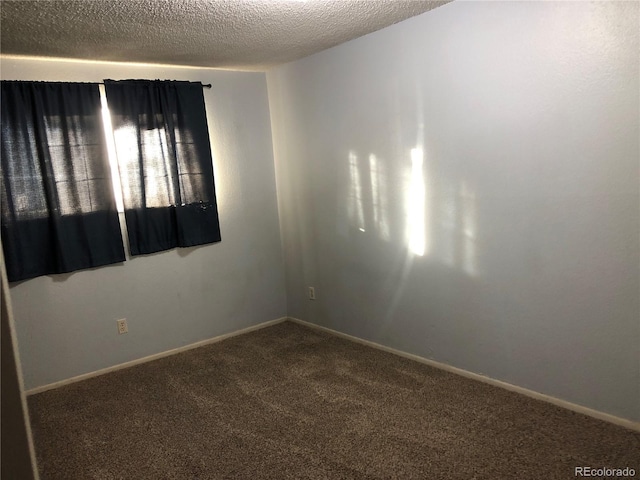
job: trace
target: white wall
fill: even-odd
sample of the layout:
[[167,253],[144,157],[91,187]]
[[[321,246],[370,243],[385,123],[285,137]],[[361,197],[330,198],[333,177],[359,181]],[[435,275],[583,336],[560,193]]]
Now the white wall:
[[[41,277],[12,285],[11,291],[26,389],[32,388],[181,346],[284,316],[286,312],[283,270],[266,81],[264,73],[231,72],[207,69],[16,59],[3,57],[0,64],[3,79],[65,81],[101,81],[105,78],[117,79],[132,78],[190,80],[213,84],[213,89],[204,91],[212,148],[222,236],[222,243],[193,248],[181,249],[135,258],[122,264],[62,275]],[[128,318],[129,334],[118,336],[115,319]]]
[[[279,205],[284,248],[289,315],[631,420],[640,420],[639,191],[639,5],[634,2],[455,2],[399,24],[267,72],[273,132]],[[422,149],[424,166],[412,164],[412,149]],[[316,286],[317,301],[306,300],[307,285]]]

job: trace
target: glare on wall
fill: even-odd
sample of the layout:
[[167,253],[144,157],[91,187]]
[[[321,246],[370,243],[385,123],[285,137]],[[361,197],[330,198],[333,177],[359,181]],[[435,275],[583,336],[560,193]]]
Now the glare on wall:
[[349,216],[351,220],[361,232],[365,232],[363,199],[362,184],[357,156],[354,152],[350,151],[348,156],[349,160],[350,178],[350,189]]
[[411,150],[411,160],[412,166],[408,196],[407,215],[407,222],[408,242],[409,250],[416,255],[420,256],[424,256],[426,252],[425,229],[425,187],[423,173],[424,154],[422,148],[415,148]]

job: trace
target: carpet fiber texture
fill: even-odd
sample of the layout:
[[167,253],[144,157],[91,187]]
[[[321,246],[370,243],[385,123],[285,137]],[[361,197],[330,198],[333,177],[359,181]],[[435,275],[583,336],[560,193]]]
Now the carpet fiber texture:
[[29,397],[29,407],[42,480],[107,479],[375,479],[571,479],[577,466],[634,468],[640,479],[640,434],[536,400],[443,371],[289,322]]

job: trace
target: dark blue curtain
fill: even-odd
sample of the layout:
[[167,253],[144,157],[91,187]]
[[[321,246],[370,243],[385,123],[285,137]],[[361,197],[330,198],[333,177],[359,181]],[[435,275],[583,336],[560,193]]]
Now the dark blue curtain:
[[9,81],[2,81],[1,86],[1,214],[1,233],[8,277],[11,282],[54,273],[62,273],[124,261],[125,257],[113,190],[104,135],[98,86],[93,84]]
[[122,187],[130,249],[132,255],[146,254],[178,247],[185,247],[217,242],[221,239],[215,192],[211,151],[202,87],[200,83],[173,81],[128,80],[121,81],[104,80],[114,133]]

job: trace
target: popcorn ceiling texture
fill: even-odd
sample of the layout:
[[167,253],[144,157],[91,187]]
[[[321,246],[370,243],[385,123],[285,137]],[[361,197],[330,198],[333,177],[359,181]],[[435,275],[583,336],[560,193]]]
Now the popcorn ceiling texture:
[[447,1],[403,0],[96,0],[86,1],[2,1],[1,16],[1,54],[168,64],[253,70],[261,70],[306,56],[377,30],[437,7]]

